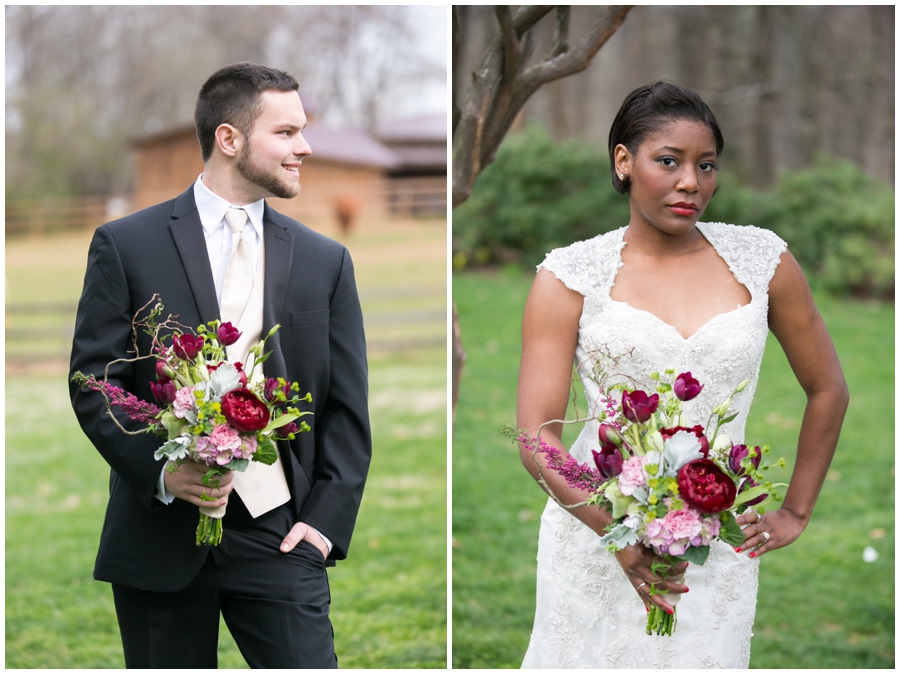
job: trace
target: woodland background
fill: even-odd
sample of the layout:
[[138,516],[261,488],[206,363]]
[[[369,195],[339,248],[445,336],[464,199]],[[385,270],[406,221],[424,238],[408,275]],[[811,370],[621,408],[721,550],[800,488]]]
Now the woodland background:
[[[636,87],[665,78],[696,90],[714,111],[725,137],[725,150],[720,159],[722,188],[702,218],[767,227],[784,237],[813,283],[835,292],[884,297],[893,296],[894,258],[894,8],[890,6],[668,6],[636,6],[584,71],[542,86],[526,103],[493,163],[483,170],[468,201],[454,211],[454,268],[502,263],[537,264],[547,251],[627,224],[627,200],[611,190],[606,145],[609,127],[624,97]],[[458,103],[486,47],[499,30],[491,7],[459,6],[459,40],[453,73],[455,99]],[[595,8],[579,5],[571,9],[569,43],[574,44],[590,24]],[[553,21],[546,18],[535,27],[535,54],[545,54],[553,36]]]

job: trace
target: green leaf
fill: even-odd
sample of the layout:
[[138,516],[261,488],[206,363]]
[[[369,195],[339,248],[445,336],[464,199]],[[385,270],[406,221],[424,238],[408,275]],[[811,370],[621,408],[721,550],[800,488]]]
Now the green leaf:
[[244,472],[250,464],[250,460],[246,459],[234,459],[228,463],[228,467],[232,470],[238,472]]
[[770,490],[763,486],[757,486],[742,492],[737,496],[734,503],[737,505],[750,501],[764,494],[768,494]]
[[271,438],[266,436],[259,441],[256,452],[254,453],[253,458],[255,460],[266,465],[271,465],[276,461],[278,454],[277,448]]
[[724,419],[720,422],[720,426],[728,423],[734,420],[738,415],[738,413],[736,413]]
[[719,538],[726,543],[734,547],[742,544],[746,538],[734,516],[730,511],[724,511],[719,514],[721,527],[720,529]]
[[265,428],[260,431],[264,434],[290,423],[300,416],[297,414],[284,414],[279,417],[269,422]]
[[708,557],[710,549],[709,546],[692,546],[687,548],[685,552],[681,555],[676,556],[676,559],[686,561],[692,564],[703,565]]

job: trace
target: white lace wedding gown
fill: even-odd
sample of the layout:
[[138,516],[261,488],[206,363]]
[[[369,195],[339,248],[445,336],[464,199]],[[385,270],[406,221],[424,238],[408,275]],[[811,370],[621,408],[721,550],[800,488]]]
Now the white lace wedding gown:
[[[748,668],[758,582],[758,562],[722,543],[714,542],[705,566],[689,565],[685,581],[690,590],[678,604],[676,633],[672,638],[645,634],[646,614],[643,604],[614,556],[600,547],[597,534],[550,500],[542,516],[539,537],[535,625],[522,668]],[[699,397],[683,405],[689,424],[706,424],[712,408],[722,402],[742,380],[749,379],[749,385],[731,407],[739,416],[724,428],[733,443],[742,443],[748,411],[755,391],[767,333],[768,285],[787,245],[772,233],[757,227],[698,222],[697,227],[751,294],[751,303],[715,317],[687,339],[652,314],[609,298],[622,255],[624,228],[550,252],[542,264],[567,286],[585,296],[576,356],[589,405],[597,406],[598,391],[588,378],[592,354],[603,348],[615,356],[633,349],[632,355],[619,361],[619,368],[649,392],[655,387],[648,375],[673,367],[678,372],[690,371],[705,387]],[[577,460],[593,465],[591,449],[598,449],[598,422],[587,422],[569,451]]]

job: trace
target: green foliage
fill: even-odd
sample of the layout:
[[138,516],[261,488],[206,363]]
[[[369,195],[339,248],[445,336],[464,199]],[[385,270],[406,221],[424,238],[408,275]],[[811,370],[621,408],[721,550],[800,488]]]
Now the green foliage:
[[[542,129],[534,127],[510,136],[499,149],[496,161],[481,173],[469,200],[454,210],[454,268],[513,262],[535,265],[551,250],[626,225],[630,216],[627,198],[615,192],[611,185],[608,160],[603,147],[573,141],[557,143]],[[809,278],[812,285],[834,293],[887,297],[894,291],[894,195],[889,186],[871,178],[850,162],[821,157],[808,169],[782,173],[773,189],[760,191],[741,185],[725,171],[718,174],[720,188],[703,215],[703,220],[753,225],[769,229],[783,238]]]
[[[852,396],[839,445],[809,526],[795,544],[762,557],[751,661],[751,668],[889,668],[894,666],[894,310],[888,303],[833,298],[816,292],[816,300],[837,349]],[[518,452],[498,431],[505,422],[515,419],[521,317],[532,276],[467,272],[454,275],[453,294],[459,311],[462,340],[467,354],[453,434],[453,656],[455,668],[519,668],[528,644],[535,611],[535,562],[540,515],[548,499],[523,467]],[[775,456],[786,456],[791,467],[796,465],[795,449],[806,398],[777,342],[770,338],[747,428],[747,437],[768,442]],[[880,554],[876,562],[864,563],[861,553],[869,545]],[[580,428],[567,426],[562,441],[571,443]],[[789,474],[772,467],[771,478],[787,482]],[[579,410],[585,411],[582,393],[578,393]]]
[[600,149],[575,141],[557,143],[540,127],[531,127],[522,133],[510,135],[500,148],[495,161],[480,175],[470,198],[454,211],[453,223],[455,267],[501,262],[522,262],[528,265],[538,264],[549,250],[617,228],[628,220],[628,200],[610,187],[609,163]]
[[[444,668],[446,664],[446,501],[446,365],[444,349],[410,350],[402,355],[370,355],[370,385],[374,454],[348,559],[329,571],[337,655],[344,668]],[[110,586],[90,578],[108,496],[109,468],[80,430],[69,403],[64,375],[48,377],[8,377],[6,381],[6,445],[17,449],[6,454],[6,664],[11,668],[123,668],[122,649]],[[247,668],[224,622],[220,626],[219,665],[223,668]]]

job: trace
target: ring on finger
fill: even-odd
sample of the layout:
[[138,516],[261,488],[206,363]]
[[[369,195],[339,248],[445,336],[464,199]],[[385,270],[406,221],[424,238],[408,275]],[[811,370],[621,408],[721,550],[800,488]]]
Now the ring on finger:
[[770,538],[770,534],[768,532],[764,531],[763,530],[762,534],[765,538],[765,542],[768,542]]
[[762,517],[760,513],[759,512],[755,512],[755,513],[757,516],[756,524],[757,524],[761,521]]
[[640,595],[641,591],[641,588],[649,584],[647,582],[643,582],[635,588],[638,592]]

